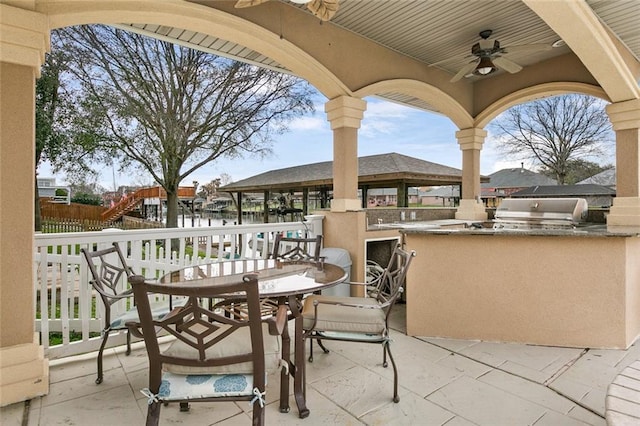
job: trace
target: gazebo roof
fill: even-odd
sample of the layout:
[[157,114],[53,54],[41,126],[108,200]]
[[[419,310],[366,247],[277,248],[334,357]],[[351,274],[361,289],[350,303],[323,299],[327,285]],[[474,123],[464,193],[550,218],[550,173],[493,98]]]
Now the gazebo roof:
[[[359,157],[359,186],[365,185],[371,188],[397,187],[400,183],[410,186],[428,186],[461,184],[462,170],[443,165],[396,153],[383,154]],[[333,184],[333,161],[326,161],[269,171],[223,186],[218,190],[232,192],[254,192],[266,190],[300,190],[304,188],[316,188],[320,187],[331,188]],[[482,178],[483,182],[489,178]]]

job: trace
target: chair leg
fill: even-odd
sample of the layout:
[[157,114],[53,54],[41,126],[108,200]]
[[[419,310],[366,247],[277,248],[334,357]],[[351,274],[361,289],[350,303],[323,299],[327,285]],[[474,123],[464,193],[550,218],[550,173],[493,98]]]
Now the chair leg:
[[156,426],[159,424],[159,420],[161,407],[161,403],[157,402],[154,402],[148,406],[147,416],[146,421],[146,426]]
[[400,399],[398,393],[398,373],[396,364],[390,349],[390,342],[388,341],[382,344],[384,345],[385,355],[387,352],[391,361],[394,372],[394,392],[393,401],[394,403],[398,403]]
[[323,344],[321,339],[318,339],[317,342],[318,344],[326,355],[327,354],[330,352]]
[[131,335],[128,329],[126,335],[126,340],[127,348],[125,354],[127,356],[129,356],[131,352]]
[[96,385],[102,383],[103,379],[103,352],[107,342],[109,335],[109,329],[105,329],[103,332],[103,337],[101,345],[98,353],[97,360],[97,377],[95,381]]
[[265,410],[264,408],[260,406],[261,405],[257,403],[253,405],[253,412],[252,425],[255,426],[263,426],[264,424],[265,415],[264,414]]
[[288,413],[290,410],[289,401],[290,375],[293,375],[290,369],[291,365],[290,360],[291,346],[291,342],[287,327],[285,327],[282,334],[282,360],[286,363],[287,367],[286,369],[281,369],[280,388],[280,402],[279,411],[282,413]]
[[[313,338],[309,338],[310,344],[309,355],[308,360],[309,362],[313,362]],[[323,344],[321,339],[317,339],[318,344],[325,354],[326,354],[330,353],[330,349],[329,351]]]
[[383,344],[383,367],[386,368],[388,367],[387,356],[386,345],[388,344]]

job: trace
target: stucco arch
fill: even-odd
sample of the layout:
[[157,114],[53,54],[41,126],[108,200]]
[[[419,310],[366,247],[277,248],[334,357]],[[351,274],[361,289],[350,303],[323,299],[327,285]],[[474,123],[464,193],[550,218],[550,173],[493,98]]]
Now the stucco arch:
[[601,98],[609,102],[611,101],[604,90],[600,87],[584,83],[566,82],[554,82],[534,86],[514,92],[500,99],[492,104],[484,110],[476,117],[474,127],[483,128],[492,120],[504,111],[515,105],[544,97],[549,96],[571,93],[579,93]]
[[361,88],[354,92],[355,97],[363,98],[367,96],[375,95],[385,93],[399,93],[408,94],[424,101],[433,106],[440,112],[449,118],[460,129],[468,128],[473,126],[473,118],[455,99],[439,89],[424,82],[408,79],[395,79],[377,82]]
[[124,15],[126,22],[157,24],[199,32],[243,45],[275,60],[311,84],[321,93],[329,99],[344,95],[351,96],[351,91],[333,73],[307,53],[279,35],[251,22],[217,9],[187,2],[170,0],[158,1],[127,1],[97,0],[88,5],[84,3],[67,2],[53,0],[39,5],[37,11],[47,15],[49,19],[50,29],[86,24],[109,24],[122,23]]

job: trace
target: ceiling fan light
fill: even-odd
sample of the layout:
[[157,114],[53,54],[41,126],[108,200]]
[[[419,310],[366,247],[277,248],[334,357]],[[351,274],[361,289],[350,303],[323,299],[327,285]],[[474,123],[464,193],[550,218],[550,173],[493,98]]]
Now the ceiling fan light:
[[490,58],[484,57],[482,57],[476,68],[473,72],[473,74],[478,75],[484,76],[489,74],[497,70],[497,68],[492,62]]

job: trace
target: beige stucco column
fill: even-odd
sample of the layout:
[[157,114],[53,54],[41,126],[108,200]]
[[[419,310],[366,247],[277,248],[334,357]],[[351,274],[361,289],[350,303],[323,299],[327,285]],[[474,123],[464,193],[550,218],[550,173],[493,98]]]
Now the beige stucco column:
[[48,362],[45,358],[35,328],[33,275],[34,191],[35,82],[50,39],[46,18],[40,14],[0,4],[0,405],[6,405],[46,394],[48,390]]
[[471,220],[486,220],[488,216],[481,200],[480,171],[480,154],[487,132],[480,128],[469,128],[457,131],[456,135],[462,154],[462,190],[460,204],[455,215],[456,219]]
[[616,196],[607,219],[608,228],[613,231],[617,229],[624,230],[628,228],[640,229],[640,99],[615,103],[608,105],[607,112],[616,134]]
[[331,210],[337,212],[362,210],[362,204],[358,197],[358,157],[357,150],[358,136],[357,132],[366,109],[366,102],[360,99],[344,96],[329,100],[325,105],[325,110],[333,132],[333,199],[331,203]]

